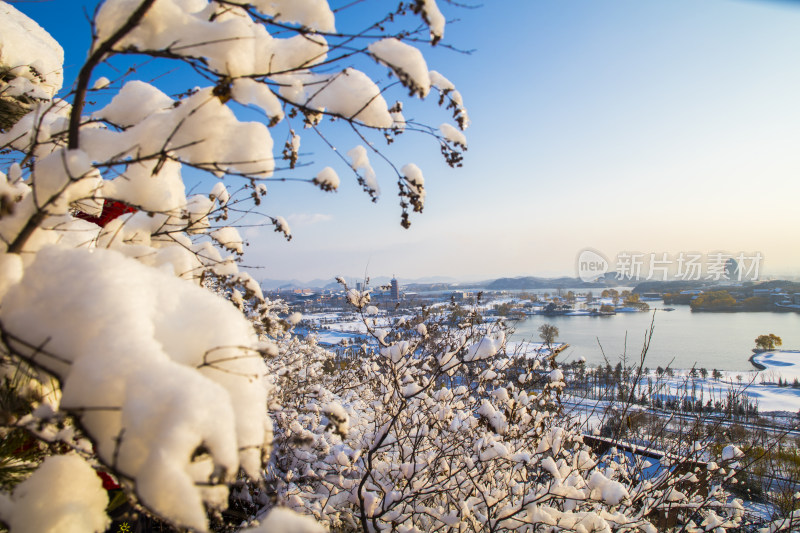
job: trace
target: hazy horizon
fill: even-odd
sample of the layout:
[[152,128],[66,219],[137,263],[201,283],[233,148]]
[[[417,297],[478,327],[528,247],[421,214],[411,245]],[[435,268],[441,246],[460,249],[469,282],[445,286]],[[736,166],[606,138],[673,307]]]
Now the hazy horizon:
[[[396,278],[402,283],[449,283],[465,284],[485,282],[503,278],[516,279],[528,277],[546,279],[577,278],[576,274],[537,274],[507,275],[491,276],[483,278],[458,277],[443,275],[435,275],[415,277],[409,277],[396,274],[377,273],[368,275],[371,281]],[[337,277],[342,277],[349,283],[363,280],[365,276],[353,275],[345,273],[328,276],[322,276],[310,278],[300,278],[296,277],[282,278],[256,277],[261,282],[265,281],[276,282],[286,282],[297,281],[303,283],[307,283],[324,280],[329,283],[333,283]],[[791,274],[779,275],[771,275],[767,274],[757,282],[775,280],[800,281],[800,276]],[[638,280],[628,280],[631,286],[647,280],[642,279]]]

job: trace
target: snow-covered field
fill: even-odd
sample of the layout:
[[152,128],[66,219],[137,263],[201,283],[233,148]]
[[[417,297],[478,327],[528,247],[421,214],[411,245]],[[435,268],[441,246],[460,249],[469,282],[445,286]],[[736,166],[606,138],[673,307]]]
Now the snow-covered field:
[[[800,387],[791,387],[795,378],[800,379],[800,351],[795,350],[764,352],[753,357],[754,361],[764,367],[764,370],[740,371],[722,371],[719,380],[709,375],[705,379],[698,374],[692,378],[690,369],[674,369],[672,376],[663,375],[659,378],[655,371],[650,370],[650,375],[642,377],[642,387],[646,389],[648,377],[661,383],[659,393],[664,396],[679,398],[690,396],[701,400],[704,404],[710,399],[724,401],[732,389],[735,392],[740,390],[752,401],[756,401],[761,412],[781,411],[800,412]],[[528,343],[522,344],[508,342],[509,353],[523,349],[531,358],[547,350],[543,343]],[[779,379],[788,385],[778,387]],[[562,344],[553,344],[556,348]]]
[[[509,355],[524,355],[526,358],[531,359],[546,355],[549,353],[546,343],[536,342],[520,342],[508,341],[506,344],[506,350]],[[553,342],[551,346],[557,349],[564,345],[564,343]]]
[[774,381],[777,381],[779,375],[785,381],[787,380],[791,382],[795,379],[800,380],[800,350],[783,350],[781,351],[771,351],[755,354],[752,359],[754,363],[765,367],[763,373],[774,376]]
[[710,399],[724,401],[731,390],[735,392],[742,389],[744,394],[752,401],[756,401],[760,412],[779,411],[788,411],[797,412],[800,408],[800,388],[794,388],[790,386],[781,387],[777,386],[777,377],[772,376],[770,371],[759,371],[743,372],[723,371],[720,380],[699,377],[695,378],[689,377],[689,370],[678,370],[673,377],[665,378],[663,394],[679,398],[689,395],[706,403]]
[[[315,336],[319,345],[334,346],[344,343],[362,342],[369,334],[367,325],[359,315],[354,313],[340,313],[333,312],[309,314],[302,318],[310,327],[309,333]],[[366,317],[370,328],[388,328],[394,321],[411,317],[389,317],[381,312]]]
[[776,386],[779,378],[791,385],[795,379],[800,380],[800,350],[785,350],[764,352],[754,356],[752,361],[766,368],[755,372],[757,382],[750,386],[747,391],[748,395],[758,400],[760,410],[765,411],[783,410],[796,412],[800,410],[800,388],[789,386],[780,387]]
[[779,411],[787,411],[796,412],[800,411],[800,388],[784,387],[779,387],[775,385],[759,385],[754,384],[746,389],[746,394],[757,401],[760,412]]
[[335,346],[343,344],[349,344],[363,341],[363,337],[361,334],[357,333],[338,331],[319,331],[312,334],[317,338],[317,343],[323,346]]

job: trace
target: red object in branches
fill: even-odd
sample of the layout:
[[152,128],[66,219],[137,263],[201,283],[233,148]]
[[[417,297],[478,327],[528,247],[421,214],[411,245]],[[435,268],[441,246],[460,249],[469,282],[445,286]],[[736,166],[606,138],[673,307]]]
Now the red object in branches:
[[100,477],[102,481],[103,489],[107,491],[121,488],[115,479],[109,474],[103,471],[96,470],[96,474]]
[[77,212],[75,216],[78,218],[91,222],[103,227],[111,221],[126,213],[132,213],[137,211],[137,209],[123,202],[107,199],[105,199],[101,215],[97,217],[81,212]]

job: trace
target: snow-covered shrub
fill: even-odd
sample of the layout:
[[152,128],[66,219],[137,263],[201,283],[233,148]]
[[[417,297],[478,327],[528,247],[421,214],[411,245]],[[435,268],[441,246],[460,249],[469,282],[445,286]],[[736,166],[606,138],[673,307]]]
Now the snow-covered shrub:
[[[308,129],[326,139],[336,155],[338,140],[325,137],[329,119],[350,124],[363,143],[345,148],[355,178],[374,200],[381,190],[369,155],[380,153],[369,140],[372,136],[390,141],[405,128],[400,101],[390,108],[385,98],[394,93],[424,98],[432,89],[451,110],[459,128],[467,128],[468,116],[457,91],[430,75],[422,52],[408,40],[420,22],[429,27],[431,44],[442,38],[445,21],[433,0],[402,5],[363,29],[369,37],[353,42],[351,35],[337,34],[335,13],[325,0],[260,1],[216,0],[105,0],[94,15],[92,47],[71,92],[62,99],[54,97],[61,86],[63,51],[45,31],[10,5],[0,1],[0,99],[14,116],[0,124],[0,289],[0,347],[4,374],[20,373],[34,390],[56,384],[50,394],[31,396],[26,412],[3,413],[4,434],[21,429],[35,437],[46,454],[69,451],[84,458],[60,463],[47,459],[41,469],[87,469],[84,459],[100,471],[113,474],[132,501],[175,526],[207,530],[209,513],[217,514],[228,506],[229,488],[241,474],[258,481],[270,457],[273,435],[269,412],[272,384],[291,364],[266,365],[279,354],[278,340],[299,318],[281,316],[281,305],[266,300],[254,279],[237,267],[245,242],[231,220],[258,214],[289,240],[292,231],[283,216],[256,211],[274,206],[264,182],[290,177],[334,192],[341,182],[332,167],[322,167],[309,172],[298,165],[300,137],[289,124],[297,116]],[[96,72],[106,62],[130,63],[127,57],[159,58],[182,66],[187,84],[179,95],[169,95],[158,84],[135,79],[135,68],[113,83]],[[422,170],[411,163],[390,167],[399,186],[404,226],[408,224],[408,210],[421,211],[425,194]],[[17,531],[37,496],[23,485],[1,501],[0,519]],[[290,529],[308,530],[306,521],[289,519],[286,511],[269,514],[265,523]],[[416,126],[439,141],[451,161],[462,149],[432,126]],[[59,490],[70,490],[70,477],[88,492],[100,487],[100,478],[75,475],[59,481]],[[332,425],[344,435],[348,427],[341,406],[325,411]],[[244,121],[237,112],[245,106],[260,110],[263,121]],[[102,530],[107,523],[87,514],[84,530]],[[25,482],[35,487],[53,477],[42,470]],[[400,77],[399,86],[376,80],[388,72]],[[283,127],[288,133],[284,148],[274,141]],[[36,530],[58,531],[56,520]],[[339,13],[343,18],[360,7],[357,3]],[[203,171],[217,181],[212,187],[200,176]],[[208,194],[188,194],[190,187]]]
[[719,466],[701,461],[702,445],[664,456],[656,471],[641,457],[612,447],[604,453],[591,446],[579,416],[568,415],[560,401],[565,377],[546,352],[527,365],[528,373],[512,381],[506,373],[517,366],[506,350],[503,327],[487,327],[474,312],[454,324],[448,316],[419,316],[397,320],[392,328],[377,327],[375,313],[351,290],[352,298],[375,342],[362,346],[360,356],[325,367],[331,355],[306,343],[302,354],[296,345],[280,348],[295,364],[275,383],[277,404],[272,407],[276,424],[275,459],[267,477],[282,503],[304,514],[310,514],[335,530],[385,531],[576,531],[716,531],[739,527],[743,508],[722,489],[722,482],[732,475],[737,454],[728,448]]

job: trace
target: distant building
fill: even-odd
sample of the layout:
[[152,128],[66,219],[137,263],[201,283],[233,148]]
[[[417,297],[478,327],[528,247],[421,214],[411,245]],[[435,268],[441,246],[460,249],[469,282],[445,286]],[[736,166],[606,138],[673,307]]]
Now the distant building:
[[731,280],[735,280],[739,279],[739,265],[737,261],[733,258],[729,258],[725,265],[725,269],[726,279]]
[[774,293],[770,294],[770,302],[774,304],[777,303],[791,303],[791,299],[789,293],[779,292]]
[[793,303],[796,305],[800,305],[800,293],[797,293],[793,294]]
[[363,282],[356,282],[356,290],[360,292],[364,290],[363,287]]
[[393,277],[391,280],[390,285],[391,283],[390,292],[390,298],[394,300],[400,300],[399,285],[397,279]]

